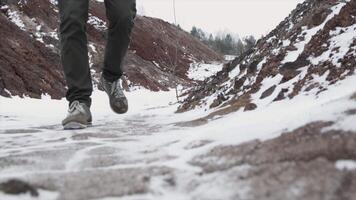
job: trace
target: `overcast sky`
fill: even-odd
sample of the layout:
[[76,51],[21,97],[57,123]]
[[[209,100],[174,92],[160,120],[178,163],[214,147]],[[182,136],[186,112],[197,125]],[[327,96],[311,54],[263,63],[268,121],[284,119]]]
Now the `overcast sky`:
[[[242,37],[248,35],[254,35],[258,37],[269,32],[283,20],[297,5],[305,0],[176,0],[176,7],[177,23],[181,25],[185,30],[190,30],[193,25],[197,26],[210,33],[216,33],[220,31],[230,31],[238,34]],[[160,18],[173,23],[173,0],[136,0],[139,13],[149,16]]]

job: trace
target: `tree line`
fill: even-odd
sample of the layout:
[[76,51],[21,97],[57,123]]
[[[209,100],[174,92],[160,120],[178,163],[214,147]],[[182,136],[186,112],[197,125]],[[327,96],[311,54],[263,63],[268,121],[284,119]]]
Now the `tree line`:
[[229,33],[223,33],[213,36],[213,34],[208,34],[201,29],[194,26],[193,26],[190,32],[190,34],[209,46],[216,51],[222,53],[220,54],[229,55],[234,55],[239,56],[250,49],[256,44],[256,40],[254,36],[248,36],[241,39],[241,38],[237,37],[233,37],[233,34]]

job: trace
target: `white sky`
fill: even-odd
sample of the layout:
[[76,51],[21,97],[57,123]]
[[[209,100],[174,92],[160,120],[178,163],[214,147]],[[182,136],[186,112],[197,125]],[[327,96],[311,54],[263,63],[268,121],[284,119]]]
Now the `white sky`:
[[[297,4],[302,2],[305,0],[176,0],[176,5],[177,23],[181,25],[182,28],[189,31],[193,25],[194,25],[210,33],[216,33],[220,31],[230,31],[238,34],[242,37],[248,35],[254,35],[258,37],[266,34],[274,28],[295,8]],[[173,23],[173,0],[136,0],[139,13],[148,16],[157,17]]]

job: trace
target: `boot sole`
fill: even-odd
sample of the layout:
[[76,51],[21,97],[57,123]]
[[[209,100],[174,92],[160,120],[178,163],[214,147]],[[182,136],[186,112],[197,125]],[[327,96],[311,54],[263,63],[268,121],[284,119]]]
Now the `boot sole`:
[[124,108],[116,108],[115,105],[114,107],[110,101],[109,100],[110,107],[113,112],[117,114],[123,114],[127,113],[128,109],[128,106]]
[[88,124],[88,125],[76,122],[70,122],[64,125],[63,126],[64,130],[76,130],[83,129],[87,128],[90,124]]

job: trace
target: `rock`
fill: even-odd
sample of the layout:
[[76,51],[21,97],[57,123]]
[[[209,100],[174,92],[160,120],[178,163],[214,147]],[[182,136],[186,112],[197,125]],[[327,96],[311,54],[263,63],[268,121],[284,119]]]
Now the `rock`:
[[5,192],[3,193],[7,194],[17,195],[29,192],[31,196],[36,197],[39,195],[39,194],[36,188],[29,184],[23,181],[16,179],[11,179],[5,182],[1,183],[0,184],[0,191]]
[[[201,180],[212,181],[216,183],[223,182],[225,186],[231,184],[240,189],[244,186],[248,188],[255,188],[250,192],[244,193],[243,197],[239,191],[235,189],[232,195],[224,199],[234,199],[238,196],[242,198],[253,199],[264,199],[277,200],[289,199],[296,200],[303,197],[307,199],[320,199],[320,196],[326,197],[330,199],[339,199],[341,194],[346,199],[351,199],[355,193],[354,189],[356,185],[356,170],[347,171],[345,170],[341,171],[335,167],[335,162],[339,160],[356,160],[356,136],[354,132],[347,132],[339,130],[334,130],[323,132],[323,129],[333,124],[329,122],[314,122],[291,131],[287,132],[276,138],[265,141],[256,140],[237,145],[222,145],[214,148],[207,153],[203,155],[196,156],[190,163],[203,168],[203,172],[193,182],[198,183],[191,190],[198,190],[200,185],[204,185]],[[210,187],[219,188],[218,184]],[[239,134],[244,134],[240,130]]]
[[221,100],[217,98],[217,100],[216,98],[210,106],[210,108],[214,108],[219,106],[222,102],[223,101],[219,101]]
[[255,110],[257,107],[257,105],[253,103],[249,103],[249,104],[245,106],[244,111],[248,111]]
[[281,89],[280,93],[278,95],[273,101],[279,101],[285,98],[285,94],[290,90],[288,88],[285,88]]
[[276,85],[274,85],[272,86],[262,93],[261,97],[259,98],[262,99],[263,99],[271,95],[274,91],[276,87]]
[[[193,109],[197,106],[204,106],[208,97],[217,95],[217,91],[221,94],[228,95],[230,98],[224,101],[216,100],[211,108],[219,105],[221,110],[228,110],[241,95],[252,95],[259,92],[263,94],[260,99],[267,97],[280,85],[290,82],[287,87],[283,85],[283,90],[278,92],[278,97],[270,102],[282,100],[288,98],[293,98],[303,92],[314,91],[318,94],[328,89],[324,87],[320,87],[319,81],[323,80],[321,77],[328,72],[326,80],[328,85],[335,84],[349,76],[354,74],[356,67],[356,54],[353,53],[356,46],[356,39],[351,40],[349,45],[341,47],[346,49],[345,54],[339,55],[340,49],[333,40],[337,40],[337,36],[347,31],[347,34],[353,34],[352,27],[356,22],[355,15],[356,17],[356,0],[346,1],[329,0],[325,1],[313,0],[308,0],[301,4],[273,30],[266,36],[260,39],[250,51],[237,58],[226,65],[228,70],[224,69],[217,75],[211,77],[205,81],[203,85],[188,93],[182,105],[177,109],[186,108],[185,111]],[[265,91],[260,91],[263,81],[277,75],[282,76],[282,80]],[[311,33],[309,29],[313,28],[325,22],[325,26],[313,35],[307,37],[307,33]],[[320,56],[330,50],[329,59],[322,59],[316,64],[314,57]],[[336,6],[343,6],[339,13],[329,19],[327,16],[331,15]],[[238,73],[231,77],[230,72],[236,70]],[[250,102],[258,105],[257,100]],[[215,91],[207,88],[216,88]],[[304,47],[299,46],[305,42]],[[302,52],[297,52],[300,48]]]
[[352,99],[356,101],[356,93],[353,95],[352,95],[351,99]]

